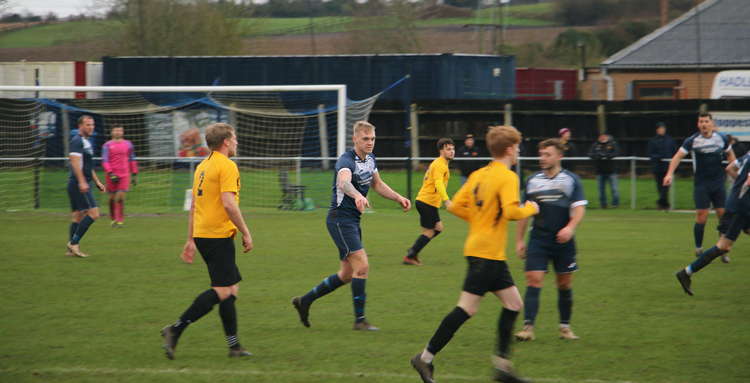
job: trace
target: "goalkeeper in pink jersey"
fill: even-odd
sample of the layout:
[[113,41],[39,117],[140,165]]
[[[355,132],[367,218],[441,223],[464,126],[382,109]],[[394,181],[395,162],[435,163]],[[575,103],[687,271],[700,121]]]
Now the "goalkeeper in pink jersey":
[[121,126],[114,126],[111,130],[111,137],[113,138],[105,143],[102,150],[102,164],[106,174],[106,180],[107,190],[110,194],[109,199],[110,215],[113,227],[122,227],[124,218],[124,208],[125,194],[129,189],[131,182],[131,172],[132,174],[132,183],[135,187],[138,168],[135,158],[134,146],[130,141],[123,138],[125,129]]

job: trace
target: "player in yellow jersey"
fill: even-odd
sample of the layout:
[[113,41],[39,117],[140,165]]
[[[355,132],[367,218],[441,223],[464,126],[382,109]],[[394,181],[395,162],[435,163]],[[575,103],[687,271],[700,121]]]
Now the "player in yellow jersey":
[[239,207],[240,175],[237,165],[228,158],[237,154],[238,143],[234,128],[230,124],[216,123],[206,128],[206,141],[212,153],[199,164],[194,175],[191,206],[189,216],[188,237],[181,256],[185,262],[192,263],[196,248],[206,263],[211,282],[211,288],[198,295],[192,304],[180,317],[175,324],[164,327],[162,333],[166,355],[169,359],[173,359],[176,346],[179,338],[187,326],[211,311],[214,305],[219,304],[219,312],[225,332],[230,357],[243,357],[252,355],[240,345],[237,335],[237,324],[235,303],[241,278],[235,259],[234,235],[239,231],[242,236],[243,253],[250,251],[253,246],[252,238]]
[[507,258],[505,253],[508,221],[528,218],[538,213],[539,207],[534,201],[528,201],[522,206],[520,202],[520,184],[518,176],[510,168],[517,162],[521,135],[515,128],[508,126],[494,126],[487,131],[486,142],[493,159],[490,164],[472,173],[467,181],[455,195],[448,211],[469,222],[469,231],[464,247],[464,254],[468,262],[468,270],[457,306],[443,320],[424,350],[413,357],[410,362],[425,383],[433,383],[434,366],[432,362],[435,355],[448,343],[460,326],[478,311],[480,301],[486,292],[491,292],[501,300],[503,307],[497,331],[497,348],[492,358],[495,371],[493,379],[507,383],[527,382],[514,374],[509,360],[513,326],[523,303],[506,263]]
[[439,152],[439,157],[432,161],[425,174],[422,186],[416,198],[415,206],[420,216],[420,225],[422,229],[422,233],[408,250],[402,264],[409,265],[422,265],[417,255],[429,242],[443,231],[444,227],[439,215],[439,209],[444,201],[449,208],[450,200],[446,190],[450,176],[449,161],[453,159],[455,154],[455,147],[453,141],[449,138],[440,138],[437,143],[437,148]]

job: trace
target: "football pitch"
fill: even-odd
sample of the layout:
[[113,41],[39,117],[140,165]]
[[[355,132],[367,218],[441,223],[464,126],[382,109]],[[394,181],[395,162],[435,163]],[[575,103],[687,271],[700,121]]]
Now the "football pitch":
[[[256,356],[241,360],[228,358],[221,323],[216,309],[186,330],[173,361],[164,358],[159,330],[176,319],[209,282],[204,264],[198,258],[193,266],[181,263],[178,257],[186,232],[185,214],[129,216],[124,229],[110,229],[106,216],[92,226],[81,245],[91,258],[77,259],[63,256],[69,217],[61,213],[0,213],[2,260],[0,307],[0,382],[420,382],[408,359],[422,349],[442,319],[455,306],[465,271],[462,247],[467,225],[442,210],[447,229],[422,252],[423,267],[406,267],[399,262],[418,234],[418,214],[382,208],[363,217],[363,238],[371,263],[366,316],[382,331],[366,333],[351,331],[353,315],[350,290],[347,285],[312,305],[310,329],[301,326],[289,298],[304,293],[338,268],[337,254],[324,226],[325,211],[289,212],[258,209],[244,211],[254,238],[255,250],[237,256],[243,279],[237,303],[240,341]],[[535,342],[514,344],[514,360],[520,373],[541,383],[721,383],[750,381],[750,294],[750,237],[743,234],[734,248],[730,265],[717,261],[694,277],[694,298],[685,295],[672,274],[692,259],[692,214],[620,210],[589,210],[577,234],[579,272],[575,275],[573,328],[582,339],[568,343],[557,338],[557,297],[552,275],[545,278]],[[489,355],[493,349],[500,304],[488,294],[476,316],[465,324],[435,361],[437,382],[489,381]],[[522,263],[512,254],[510,262],[513,275],[523,295]],[[710,217],[704,244],[714,244],[716,218]]]

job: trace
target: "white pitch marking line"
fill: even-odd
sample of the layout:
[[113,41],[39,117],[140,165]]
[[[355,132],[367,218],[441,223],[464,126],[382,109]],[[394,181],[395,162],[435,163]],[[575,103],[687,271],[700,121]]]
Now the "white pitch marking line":
[[[164,375],[175,374],[206,375],[269,376],[312,376],[340,378],[352,378],[371,377],[412,379],[417,375],[409,374],[370,372],[330,372],[322,371],[300,372],[276,371],[246,370],[214,370],[186,368],[182,369],[166,368],[168,369],[150,368],[120,369],[116,368],[60,367],[52,367],[36,369],[0,369],[0,373],[15,372],[41,372],[64,373],[107,374],[125,374],[129,375],[136,374]],[[637,383],[632,381],[620,381],[596,379],[573,380],[564,378],[529,378],[536,382],[559,383],[575,382],[580,383]],[[474,381],[486,379],[486,377],[440,374],[440,380],[470,380]]]

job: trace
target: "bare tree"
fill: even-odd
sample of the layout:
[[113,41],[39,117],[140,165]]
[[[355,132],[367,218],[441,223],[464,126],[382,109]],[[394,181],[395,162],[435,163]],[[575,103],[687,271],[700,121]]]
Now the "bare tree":
[[241,41],[237,21],[226,16],[222,8],[222,4],[213,3],[206,0],[119,0],[110,10],[110,14],[117,14],[122,16],[124,23],[122,41],[124,54],[173,56],[180,55],[222,55],[235,54],[241,51]]
[[370,0],[355,11],[355,16],[352,23],[355,27],[349,33],[350,37],[349,42],[344,48],[348,51],[340,53],[417,53],[421,50],[416,28],[417,14],[416,5],[406,0],[394,0],[388,1]]

